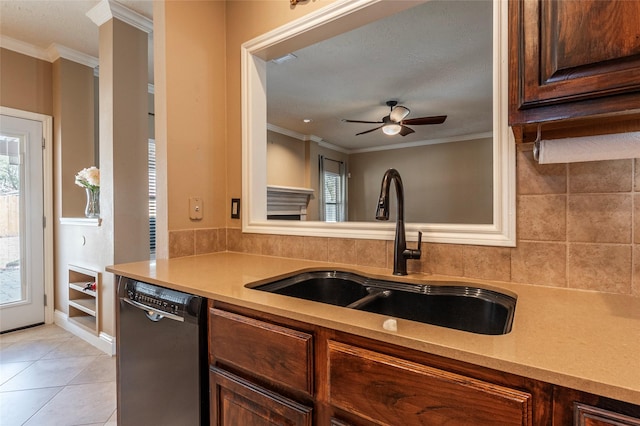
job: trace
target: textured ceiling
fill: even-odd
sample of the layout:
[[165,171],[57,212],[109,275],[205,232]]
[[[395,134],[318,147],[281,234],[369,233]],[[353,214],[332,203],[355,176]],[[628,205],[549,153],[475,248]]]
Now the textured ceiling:
[[[267,63],[268,123],[306,135],[313,135],[345,149],[359,149],[367,147],[445,138],[490,132],[492,128],[492,1],[474,1],[433,0],[368,25],[292,53],[298,58],[279,64]],[[342,119],[377,121],[389,113],[386,100],[397,100],[412,111],[407,118],[437,115],[448,115],[446,122],[440,125],[411,126],[416,133],[406,136],[386,136],[380,130],[364,135],[354,135],[379,125],[344,123]],[[308,125],[301,121],[305,118],[313,119]]]
[[[74,0],[70,1],[62,0],[0,0],[0,34],[32,45],[42,49],[47,49],[53,42],[60,45],[97,58],[98,54],[98,28],[85,14],[97,4],[99,0]],[[131,1],[123,0],[118,2],[152,20],[153,1]]]

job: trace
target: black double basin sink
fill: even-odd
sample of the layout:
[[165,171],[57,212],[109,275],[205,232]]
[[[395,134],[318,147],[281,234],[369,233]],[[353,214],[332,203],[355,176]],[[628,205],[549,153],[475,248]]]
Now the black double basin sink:
[[399,318],[480,334],[491,335],[508,334],[511,330],[517,298],[503,293],[458,282],[430,282],[426,284],[414,284],[368,278],[354,273],[337,271],[313,271],[300,273],[294,276],[265,284],[249,287],[257,290],[344,307]]

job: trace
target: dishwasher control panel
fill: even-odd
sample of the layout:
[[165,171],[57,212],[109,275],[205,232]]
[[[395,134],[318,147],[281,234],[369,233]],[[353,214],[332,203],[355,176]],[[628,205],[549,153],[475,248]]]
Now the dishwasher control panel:
[[191,314],[194,307],[190,305],[200,298],[192,295],[161,287],[141,282],[131,280],[127,280],[125,297],[131,300],[139,303],[155,311],[164,312],[180,316],[184,316],[187,313]]

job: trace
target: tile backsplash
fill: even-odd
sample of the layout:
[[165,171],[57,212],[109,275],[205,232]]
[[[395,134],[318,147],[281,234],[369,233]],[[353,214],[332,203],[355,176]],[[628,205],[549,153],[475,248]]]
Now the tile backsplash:
[[[532,144],[518,144],[517,149],[517,248],[422,243],[422,260],[408,262],[409,271],[433,274],[610,292],[640,296],[640,253],[637,245],[640,241],[640,160],[614,160],[583,163],[540,165],[533,160]],[[391,268],[393,260],[393,241],[253,234],[243,234],[240,229],[202,229],[169,231],[170,258],[226,250],[276,256]]]

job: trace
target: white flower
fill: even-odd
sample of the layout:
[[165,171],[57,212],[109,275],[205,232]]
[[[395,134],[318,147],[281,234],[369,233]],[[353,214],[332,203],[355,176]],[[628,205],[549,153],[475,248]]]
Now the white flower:
[[95,166],[91,166],[93,167],[86,168],[78,172],[75,177],[75,184],[81,187],[87,188],[91,190],[95,190],[99,189],[100,185],[100,171]]

